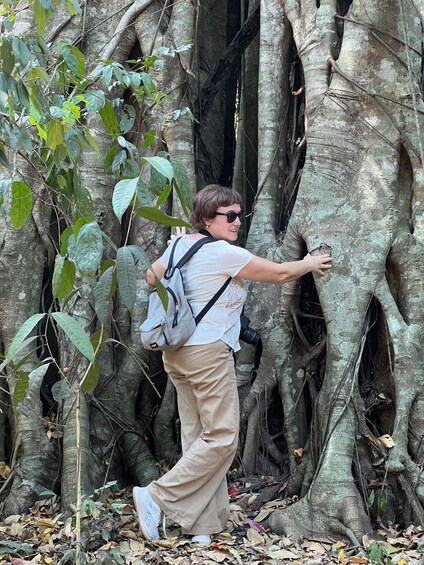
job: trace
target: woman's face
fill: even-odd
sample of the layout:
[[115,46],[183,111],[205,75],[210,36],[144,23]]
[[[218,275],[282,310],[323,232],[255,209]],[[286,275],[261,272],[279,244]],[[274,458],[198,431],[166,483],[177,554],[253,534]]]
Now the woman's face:
[[[210,219],[205,219],[206,229],[215,239],[228,241],[229,242],[236,242],[238,235],[238,231],[241,224],[240,218],[241,208],[239,204],[234,204],[224,207],[219,207],[216,211],[216,216]],[[232,219],[231,213],[239,215],[231,222],[227,221]],[[227,214],[231,215],[227,220]]]

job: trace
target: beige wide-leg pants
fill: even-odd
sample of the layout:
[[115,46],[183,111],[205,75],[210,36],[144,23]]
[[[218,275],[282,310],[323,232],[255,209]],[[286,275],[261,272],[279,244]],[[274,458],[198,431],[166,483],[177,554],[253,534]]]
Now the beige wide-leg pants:
[[184,532],[191,535],[216,533],[223,530],[230,513],[226,478],[226,474],[234,458],[237,446],[239,421],[239,406],[232,349],[221,340],[210,344],[197,346],[184,346],[174,352],[165,352],[163,356],[165,368],[177,390],[183,454],[177,464],[161,478],[149,485],[148,490],[153,499],[165,514],[181,526]]

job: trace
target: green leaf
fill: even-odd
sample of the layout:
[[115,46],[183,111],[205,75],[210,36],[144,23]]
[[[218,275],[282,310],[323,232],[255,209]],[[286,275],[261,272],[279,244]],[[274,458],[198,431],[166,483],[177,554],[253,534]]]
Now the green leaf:
[[51,392],[54,400],[59,403],[66,399],[70,397],[72,392],[70,386],[67,381],[63,380],[61,381],[55,382],[51,388]]
[[5,367],[8,362],[14,358],[21,348],[23,343],[28,335],[41,320],[45,315],[44,313],[38,313],[40,314],[35,314],[25,321],[20,328],[13,339],[7,351],[5,359],[0,366],[0,371]]
[[34,0],[34,18],[37,27],[37,31],[40,36],[42,35],[47,23],[49,18],[51,14],[51,10],[45,10],[41,4],[40,0]]
[[156,194],[160,194],[165,188],[169,183],[168,179],[157,171],[155,168],[151,167],[150,172],[149,186],[148,188],[151,193]]
[[373,562],[379,563],[383,563],[384,554],[383,553],[383,549],[380,547],[375,543],[371,543],[368,549],[369,555],[369,559]]
[[0,179],[0,208],[2,205],[4,200],[4,196],[6,193],[10,188],[12,183],[12,179]]
[[15,65],[15,59],[11,44],[6,38],[0,45],[0,69],[8,75],[11,74]]
[[102,328],[91,334],[90,339],[91,342],[95,351],[95,352],[100,351],[103,347],[105,345],[109,342],[110,338],[108,332],[103,328]]
[[18,83],[18,96],[21,103],[26,109],[27,110],[29,110],[30,106],[29,94],[27,89],[24,83],[20,81]]
[[123,134],[127,133],[130,131],[134,124],[136,116],[136,112],[135,108],[131,105],[125,104],[122,109],[122,113],[120,119],[120,129]]
[[129,249],[135,258],[140,260],[142,264],[143,264],[148,268],[152,267],[151,266],[151,262],[145,251],[140,247],[135,245],[126,245],[127,249]]
[[104,107],[105,103],[105,93],[101,90],[96,90],[89,92],[85,93],[86,107],[87,113],[90,115],[94,114],[99,111]]
[[93,347],[87,334],[76,320],[66,313],[60,312],[55,312],[50,315],[60,327],[73,344],[89,361],[94,362],[95,356]]
[[153,203],[152,198],[152,196],[145,182],[140,179],[137,189],[137,197],[142,206],[152,207]]
[[5,152],[2,145],[0,143],[0,163],[3,167],[8,168],[9,168],[10,165]]
[[[28,48],[27,43],[23,40],[17,37],[12,37],[12,46],[16,62],[16,64],[19,64],[22,70],[28,64],[30,57],[30,52]],[[21,81],[20,84],[24,84]]]
[[388,500],[387,495],[384,491],[377,499],[377,504],[378,508],[381,512],[385,512],[387,508],[388,504]]
[[12,182],[11,201],[11,222],[13,227],[17,230],[22,229],[26,222],[32,210],[32,192],[30,187],[24,182],[14,181]]
[[88,219],[84,218],[85,217],[81,217],[76,220],[73,231],[75,237],[78,237],[78,235],[83,226],[93,221],[93,219],[92,217]]
[[146,132],[145,137],[142,148],[143,152],[144,151],[153,144],[156,139],[156,131],[154,130],[150,130]]
[[179,199],[183,208],[185,214],[189,216],[188,210],[192,210],[192,190],[190,185],[190,181],[188,176],[187,171],[184,165],[178,161],[172,159],[172,163],[174,170],[174,185]]
[[155,208],[146,207],[142,207],[136,210],[136,214],[147,219],[163,225],[183,227],[191,228],[191,225],[179,218],[170,216],[162,211]]
[[80,78],[85,76],[85,58],[82,52],[74,45],[66,44],[61,44],[61,53],[65,62],[68,67],[76,76]]
[[25,397],[28,388],[29,382],[29,372],[21,372],[15,385],[13,393],[12,401],[12,405],[15,409]]
[[64,145],[65,142],[64,137],[64,131],[62,123],[56,120],[52,120],[48,123],[47,132],[47,143],[50,148],[53,149],[60,145]]
[[69,226],[61,233],[60,238],[60,254],[64,256],[68,253],[68,241],[71,235],[73,235],[73,229]]
[[123,214],[124,214],[131,202],[136,192],[139,179],[138,177],[131,179],[127,179],[119,181],[116,185],[113,192],[112,201],[113,209],[119,221],[121,222]]
[[158,294],[163,306],[165,311],[167,311],[168,307],[169,298],[168,293],[162,282],[158,279],[155,279],[155,286]]
[[80,185],[79,184],[73,194],[72,201],[73,199],[73,217],[75,221],[81,219],[85,220],[90,217],[94,216],[93,204],[90,193],[87,188]]
[[119,150],[117,145],[114,145],[108,152],[104,160],[103,166],[105,170],[109,168],[112,164]]
[[170,183],[174,175],[172,164],[166,159],[158,156],[153,157],[143,157],[143,161],[147,162],[156,170],[161,174],[167,178]]
[[24,400],[29,385],[31,381],[37,380],[39,381],[43,379],[49,368],[51,364],[50,362],[42,364],[29,373],[21,373],[17,382],[14,389],[12,403],[15,409]]
[[117,276],[119,292],[125,305],[131,313],[134,306],[136,297],[136,285],[137,278],[136,273],[136,269],[132,253],[127,247],[122,247],[118,249],[116,258]]
[[96,360],[90,367],[83,380],[81,384],[82,388],[89,393],[93,393],[99,381],[100,377],[100,365]]
[[157,208],[158,207],[162,205],[168,198],[172,191],[172,185],[170,184],[168,184],[162,192],[159,197],[156,203]]
[[67,8],[71,15],[82,15],[82,11],[80,6],[77,0],[66,0],[66,4]]
[[84,135],[92,149],[97,153],[100,154],[100,150],[94,138],[91,134],[89,129],[87,128],[83,128]]
[[64,299],[73,290],[76,274],[76,266],[74,262],[69,260],[62,256],[59,256],[55,264],[52,281],[53,296],[60,300]]
[[106,100],[103,108],[99,112],[101,118],[104,125],[108,132],[117,137],[120,133],[118,121],[114,111],[110,102]]
[[0,553],[4,555],[8,553],[21,553],[30,554],[34,552],[34,548],[33,544],[11,541],[13,540],[7,541],[0,541]]
[[95,309],[97,315],[101,323],[105,325],[107,324],[109,316],[108,304],[108,300],[111,298],[111,294],[113,289],[113,278],[114,268],[110,266],[101,276],[98,281],[94,291]]
[[78,270],[82,275],[93,276],[96,272],[101,262],[103,251],[103,240],[101,230],[96,222],[90,222],[82,227],[79,232],[76,241],[75,260]]
[[141,72],[140,74],[139,72],[140,77],[143,82],[144,85],[148,92],[150,92],[154,90],[156,90],[156,88],[152,80],[152,78],[150,74],[145,72]]
[[375,490],[372,490],[366,502],[366,506],[369,510],[373,504],[375,500]]

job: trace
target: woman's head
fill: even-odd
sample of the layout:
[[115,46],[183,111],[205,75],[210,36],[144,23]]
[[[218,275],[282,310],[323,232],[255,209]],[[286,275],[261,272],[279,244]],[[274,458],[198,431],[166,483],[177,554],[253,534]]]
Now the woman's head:
[[[196,230],[207,229],[209,221],[217,217],[217,212],[219,208],[228,208],[235,204],[237,208],[236,212],[241,210],[242,202],[241,194],[227,187],[215,184],[211,184],[206,186],[196,194],[193,200],[193,211],[191,215],[191,224]],[[226,220],[222,216],[222,220]]]

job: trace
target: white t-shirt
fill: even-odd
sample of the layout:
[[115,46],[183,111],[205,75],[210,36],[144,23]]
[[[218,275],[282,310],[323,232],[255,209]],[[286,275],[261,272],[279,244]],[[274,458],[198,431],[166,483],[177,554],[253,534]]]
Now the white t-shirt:
[[[199,345],[212,343],[220,339],[226,343],[235,351],[239,351],[240,316],[246,297],[246,292],[243,286],[243,281],[236,275],[252,260],[253,255],[245,249],[232,245],[223,240],[204,244],[182,268],[185,293],[194,313],[195,317],[222,286],[228,278],[232,277],[231,282],[209,311],[205,315],[197,326],[194,333],[185,345]],[[174,266],[196,241],[188,236],[182,236],[175,250],[173,264]],[[175,241],[167,249],[160,259],[161,264],[166,270],[170,253]]]

